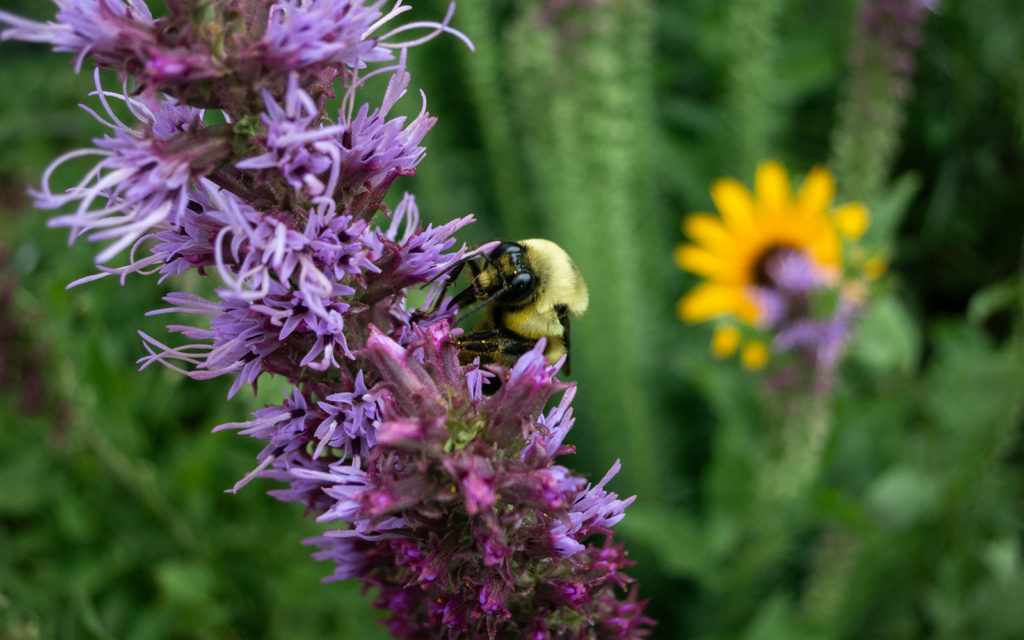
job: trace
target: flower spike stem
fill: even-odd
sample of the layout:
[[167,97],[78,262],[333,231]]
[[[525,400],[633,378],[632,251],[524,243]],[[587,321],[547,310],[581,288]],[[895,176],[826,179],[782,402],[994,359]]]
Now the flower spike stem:
[[726,166],[735,167],[745,174],[767,155],[779,123],[773,65],[778,48],[776,23],[784,4],[778,0],[737,0],[728,4],[727,12],[729,54],[724,106],[730,126],[725,146],[729,149]]
[[873,203],[887,181],[892,163],[898,150],[898,137],[905,118],[904,109],[912,91],[912,80],[916,67],[915,54],[923,39],[923,24],[937,3],[926,0],[867,0],[859,7],[853,39],[848,54],[848,74],[843,91],[843,98],[838,108],[838,120],[832,139],[832,157],[829,164],[836,169],[844,196],[854,195]]
[[781,451],[779,457],[764,467],[762,480],[759,484],[763,491],[763,500],[768,508],[783,508],[806,498],[807,492],[817,479],[831,430],[831,403],[828,394],[818,394],[795,400],[792,404],[798,406],[783,426],[781,437]]

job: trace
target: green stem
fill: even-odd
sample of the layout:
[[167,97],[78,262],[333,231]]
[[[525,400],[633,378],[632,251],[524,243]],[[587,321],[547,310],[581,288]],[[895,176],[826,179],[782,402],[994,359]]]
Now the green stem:
[[770,511],[789,506],[801,501],[818,477],[824,452],[831,430],[829,395],[823,395],[805,398],[806,405],[796,410],[791,419],[783,426],[781,456],[765,467],[763,480],[760,485],[763,492],[763,500]]
[[668,333],[667,320],[654,315],[651,302],[660,296],[648,275],[659,256],[669,256],[669,250],[655,233],[649,136],[653,123],[649,66],[653,13],[648,3],[622,0],[557,18],[574,22],[545,23],[533,12],[527,11],[510,32],[513,91],[520,109],[528,163],[541,207],[545,233],[573,256],[590,289],[590,307],[585,317],[573,324],[573,374],[580,382],[577,411],[582,429],[593,429],[597,446],[588,448],[590,456],[623,459],[620,490],[656,496],[663,488],[654,405],[655,338]]
[[471,33],[475,48],[475,53],[462,57],[466,62],[470,90],[484,148],[488,157],[498,213],[504,233],[511,238],[527,238],[537,223],[527,205],[526,190],[519,163],[520,153],[515,144],[507,97],[503,98],[501,85],[502,69],[498,47],[493,32],[493,0],[476,0],[459,5],[460,23],[467,33]]
[[726,166],[743,175],[752,172],[756,164],[768,157],[778,125],[779,115],[776,108],[778,98],[773,77],[773,70],[778,44],[775,26],[783,5],[782,0],[734,0],[728,7],[727,18],[730,50],[726,77],[725,106],[729,138],[726,142]]

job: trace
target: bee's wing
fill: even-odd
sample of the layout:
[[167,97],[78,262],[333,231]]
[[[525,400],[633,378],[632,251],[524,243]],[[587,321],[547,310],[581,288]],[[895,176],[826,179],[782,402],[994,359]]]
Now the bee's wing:
[[571,373],[570,329],[570,322],[569,313],[567,309],[564,308],[558,311],[558,319],[563,328],[563,334],[562,336],[565,350],[566,358],[564,370],[567,375]]

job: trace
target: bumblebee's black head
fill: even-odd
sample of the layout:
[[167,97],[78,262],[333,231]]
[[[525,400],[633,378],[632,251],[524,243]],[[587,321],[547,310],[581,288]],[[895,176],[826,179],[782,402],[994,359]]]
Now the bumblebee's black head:
[[528,262],[526,249],[523,245],[512,242],[503,242],[488,254],[488,264],[483,273],[484,277],[482,283],[485,287],[487,296],[495,296],[494,301],[504,305],[517,305],[527,303],[533,296],[539,283],[536,275]]
[[497,247],[490,252],[488,256],[491,261],[495,261],[502,256],[512,254],[522,254],[524,251],[524,247],[518,243],[505,241],[500,243]]

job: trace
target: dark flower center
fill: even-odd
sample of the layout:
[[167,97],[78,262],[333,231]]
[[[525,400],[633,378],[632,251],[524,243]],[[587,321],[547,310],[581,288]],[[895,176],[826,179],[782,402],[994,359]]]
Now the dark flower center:
[[768,246],[755,261],[752,270],[752,281],[754,285],[762,287],[777,287],[777,283],[771,272],[771,266],[787,256],[799,253],[798,248],[785,244],[777,244]]

